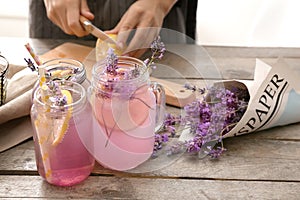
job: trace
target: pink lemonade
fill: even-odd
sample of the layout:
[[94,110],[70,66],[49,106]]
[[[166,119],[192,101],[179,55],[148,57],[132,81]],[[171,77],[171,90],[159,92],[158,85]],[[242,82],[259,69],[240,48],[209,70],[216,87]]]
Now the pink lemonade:
[[[56,146],[54,146],[50,143],[45,144],[46,148],[48,152],[44,152],[49,158],[49,162],[51,169],[51,177],[46,177],[45,167],[42,158],[42,153],[40,149],[40,145],[35,145],[36,150],[37,165],[39,174],[49,182],[49,183],[60,186],[68,186],[76,184],[81,182],[87,178],[93,169],[94,164],[94,160],[93,156],[89,153],[83,144],[79,136],[75,126],[73,118],[71,118],[68,129],[61,143]],[[91,125],[88,121],[81,121],[80,126],[86,127],[87,135]],[[37,133],[35,134],[49,135],[49,129],[37,128],[41,131],[46,131],[43,133]],[[35,136],[34,138],[36,141],[37,139]],[[38,144],[38,142],[34,143]]]
[[157,100],[154,91],[157,92],[150,83],[148,68],[143,61],[132,57],[114,55],[112,51],[109,51],[107,59],[96,63],[93,67],[91,86],[89,95],[93,111],[93,139],[94,143],[92,151],[95,158],[100,164],[114,170],[126,171],[134,168],[146,161],[150,158],[153,152],[155,137],[155,131],[157,114]]
[[[31,118],[34,129],[34,136],[36,160],[37,168],[40,175],[49,183],[60,186],[70,186],[81,182],[87,178],[93,169],[95,159],[86,148],[85,146],[92,142],[92,136],[90,128],[92,125],[91,106],[86,100],[85,92],[83,87],[76,83],[71,83],[71,86],[66,85],[65,87],[73,87],[68,94],[72,95],[74,102],[63,109],[60,107],[47,107],[39,101],[39,97],[35,97],[35,100],[31,110]],[[35,94],[40,94],[41,89],[38,89]],[[84,141],[80,138],[84,134]],[[81,89],[81,92],[75,91]]]
[[104,166],[117,170],[127,170],[135,167],[148,159],[152,155],[154,143],[154,132],[155,126],[156,106],[155,97],[152,91],[150,90],[148,85],[144,85],[136,90],[130,99],[122,99],[122,97],[114,96],[107,98],[97,94],[94,100],[94,114],[96,119],[94,122],[94,139],[98,143],[94,146],[95,150],[95,158]]

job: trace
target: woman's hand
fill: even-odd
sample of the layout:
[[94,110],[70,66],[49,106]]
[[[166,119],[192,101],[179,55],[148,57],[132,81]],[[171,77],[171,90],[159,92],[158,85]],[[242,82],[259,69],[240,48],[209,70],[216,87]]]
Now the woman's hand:
[[126,49],[124,53],[132,56],[137,57],[141,56],[150,45],[151,43],[158,34],[163,23],[164,18],[168,13],[173,6],[177,0],[138,0],[129,8],[120,21],[114,29],[107,32],[118,34],[118,40],[117,40],[121,47],[125,44],[128,37],[132,30],[136,29],[134,36]]
[[44,0],[44,1],[46,8],[48,18],[55,24],[61,28],[64,32],[71,35],[75,35],[79,37],[85,36],[89,33],[84,29],[79,20],[79,16],[81,15],[85,17],[90,20],[94,20],[94,16],[90,11],[88,7],[87,2],[86,0]]

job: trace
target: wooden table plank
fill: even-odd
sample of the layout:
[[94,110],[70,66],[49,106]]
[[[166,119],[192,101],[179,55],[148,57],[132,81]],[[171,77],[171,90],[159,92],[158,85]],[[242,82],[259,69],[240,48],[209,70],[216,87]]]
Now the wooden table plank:
[[[264,138],[258,135],[268,134],[266,130],[256,133],[232,138],[224,139],[225,147],[229,150],[217,161],[210,160],[209,158],[199,159],[195,156],[183,156],[179,159],[168,163],[159,170],[149,173],[153,176],[180,177],[203,178],[231,179],[244,180],[249,180],[300,181],[300,143],[299,139],[276,139],[277,135],[272,138]],[[26,175],[26,171],[36,171],[34,153],[33,142],[29,141],[12,149],[0,154],[0,172],[5,173],[6,170],[16,170],[23,171]],[[96,167],[93,173],[104,174],[112,174],[117,173],[100,167]],[[294,135],[300,135],[296,131]],[[272,168],[272,173],[269,172]]]
[[40,177],[34,176],[0,176],[1,187],[0,188],[0,198],[52,198],[56,199],[60,198],[65,199],[77,198],[92,199],[154,199],[241,199],[300,199],[299,191],[300,187],[300,183],[294,182],[281,182],[241,181],[208,180],[164,179],[139,178],[123,177],[113,177],[93,176],[89,177],[86,181],[78,185],[70,187],[58,187],[45,183]]
[[[263,139],[253,139],[249,136],[240,136],[235,138],[229,138],[224,141],[225,146],[229,150],[218,160],[212,160],[207,157],[199,160],[196,156],[183,156],[175,162],[165,166],[160,170],[149,173],[155,176],[161,176],[201,178],[229,179],[246,180],[262,180],[285,181],[300,181],[300,141],[294,141],[267,140]],[[98,173],[110,173],[102,168],[93,170]]]

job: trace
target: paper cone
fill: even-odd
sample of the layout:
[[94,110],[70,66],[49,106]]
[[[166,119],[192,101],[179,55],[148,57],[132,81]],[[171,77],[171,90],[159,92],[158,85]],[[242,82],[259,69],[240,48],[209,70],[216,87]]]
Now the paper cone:
[[300,107],[300,89],[297,73],[288,66],[283,59],[279,59],[277,63],[271,67],[257,58],[254,81],[242,81],[247,87],[250,94],[250,98],[247,110],[240,121],[230,132],[225,135],[225,137],[236,136],[277,126],[285,125],[293,123],[300,122],[300,117],[299,113]]

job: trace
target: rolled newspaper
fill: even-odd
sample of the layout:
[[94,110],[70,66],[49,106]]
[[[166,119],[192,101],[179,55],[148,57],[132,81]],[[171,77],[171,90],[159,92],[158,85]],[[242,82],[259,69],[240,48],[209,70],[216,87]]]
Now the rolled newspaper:
[[299,81],[297,82],[298,77],[296,72],[286,63],[284,59],[280,58],[277,63],[271,66],[258,59],[256,61],[256,67],[253,81],[240,81],[236,80],[236,82],[241,82],[245,84],[250,94],[250,98],[247,109],[240,121],[230,132],[225,135],[225,137],[235,136],[245,134],[256,131],[267,129],[272,127],[285,125],[293,123],[300,122],[300,117],[299,113],[300,107],[300,86]]

